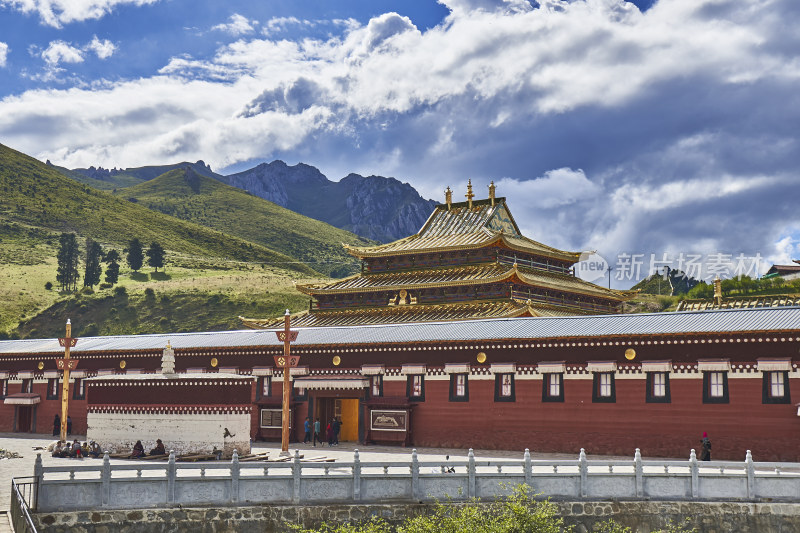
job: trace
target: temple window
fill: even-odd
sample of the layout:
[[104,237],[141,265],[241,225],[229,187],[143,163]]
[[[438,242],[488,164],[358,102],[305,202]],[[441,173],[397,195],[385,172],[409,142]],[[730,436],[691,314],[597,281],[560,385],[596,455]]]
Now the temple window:
[[33,391],[33,380],[31,379],[23,379],[22,381],[21,392],[24,393],[32,393]]
[[74,383],[73,399],[85,399],[85,381],[81,378],[75,378]]
[[296,387],[295,390],[294,399],[300,401],[304,401],[308,399],[308,393],[306,388],[304,387]]
[[258,385],[258,399],[272,396],[271,395],[271,376],[264,376],[259,378]]
[[424,376],[425,375],[419,374],[408,375],[407,388],[407,395],[411,401],[424,401],[425,397]]
[[616,399],[615,394],[615,385],[614,374],[610,372],[595,372],[593,380],[593,402],[604,403],[615,403]]
[[514,374],[509,373],[495,374],[495,401],[508,401],[512,402],[515,401],[515,385]]
[[729,403],[728,381],[726,371],[708,371],[703,373],[703,403]]
[[468,401],[469,397],[468,390],[468,374],[459,373],[450,375],[450,401]]
[[383,396],[383,378],[381,374],[371,376],[370,381],[370,391],[372,397],[379,397]]
[[47,400],[58,400],[58,388],[59,382],[58,378],[48,378],[47,393]]
[[8,393],[8,380],[6,379],[0,379],[0,399],[2,399],[6,397]]
[[784,371],[769,371],[763,373],[763,386],[762,403],[769,404],[786,404],[790,403],[790,396],[788,376],[788,372]]
[[671,402],[669,382],[669,374],[666,372],[646,372],[646,387],[647,391],[646,398],[646,403],[669,403]]
[[542,402],[564,402],[563,373],[545,373],[543,381],[543,393]]

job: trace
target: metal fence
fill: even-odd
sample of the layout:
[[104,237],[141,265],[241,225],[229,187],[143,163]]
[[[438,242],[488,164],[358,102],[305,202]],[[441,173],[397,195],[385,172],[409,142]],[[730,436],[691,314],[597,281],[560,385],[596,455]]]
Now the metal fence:
[[31,511],[36,511],[38,496],[38,479],[35,477],[12,478],[11,505],[10,513],[12,525],[16,533],[36,533],[37,530],[31,517]]
[[563,500],[614,500],[800,501],[800,463],[754,463],[748,450],[744,462],[720,461],[698,462],[693,449],[688,461],[643,460],[638,449],[632,460],[588,460],[583,449],[577,459],[532,460],[528,449],[519,460],[476,459],[471,449],[465,461],[419,461],[415,450],[407,461],[381,462],[362,462],[356,450],[352,461],[329,463],[302,461],[298,453],[288,462],[240,462],[236,452],[230,462],[176,463],[173,453],[165,463],[139,462],[112,465],[107,454],[100,465],[43,466],[38,456],[34,476],[39,480],[38,511],[141,508],[202,505],[219,506],[273,504],[308,504],[433,501],[447,498],[461,500],[470,498],[495,499],[509,494],[515,485],[525,484],[541,495]]

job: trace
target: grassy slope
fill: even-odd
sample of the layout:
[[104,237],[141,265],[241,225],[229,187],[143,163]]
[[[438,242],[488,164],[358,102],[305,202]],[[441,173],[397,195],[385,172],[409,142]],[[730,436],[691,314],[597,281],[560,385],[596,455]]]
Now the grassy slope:
[[175,217],[192,221],[264,246],[306,262],[317,271],[340,277],[357,272],[359,265],[357,260],[345,252],[340,243],[367,245],[368,241],[353,234],[299,214],[252,195],[242,190],[198,174],[190,169],[175,169],[154,179],[129,188],[118,190],[115,194],[126,199],[135,198],[139,204]]
[[35,159],[0,145],[0,222],[39,228],[55,232],[70,231],[84,237],[90,236],[99,242],[121,246],[134,236],[146,243],[157,241],[167,250],[206,257],[230,258],[235,260],[274,264],[309,274],[311,269],[293,262],[292,258],[256,244],[195,224],[173,218],[75,182]]

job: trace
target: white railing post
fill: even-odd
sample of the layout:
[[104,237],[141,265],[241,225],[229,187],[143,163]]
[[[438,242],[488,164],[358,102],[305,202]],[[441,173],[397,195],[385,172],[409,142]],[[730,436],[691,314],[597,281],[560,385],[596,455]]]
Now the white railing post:
[[699,471],[697,457],[694,449],[691,449],[689,463],[691,474],[691,488],[692,498],[694,499],[698,498],[699,490]]
[[634,457],[636,493],[637,498],[642,498],[644,490],[643,485],[643,467],[641,454],[639,448],[636,448]]
[[755,472],[753,459],[750,450],[747,450],[746,453],[745,464],[746,462],[747,484],[747,498],[751,500],[756,497],[755,492]]
[[354,451],[353,470],[352,468],[353,476],[353,497],[354,501],[358,502],[361,498],[361,470],[360,459],[358,449],[355,449]]
[[471,447],[468,452],[468,495],[470,499],[476,497],[476,470],[474,452]]
[[524,452],[524,458],[525,478],[525,482],[528,487],[532,487],[532,472],[531,457],[530,452],[527,447]]
[[417,450],[413,448],[412,452],[411,465],[411,470],[412,498],[418,501],[419,485],[419,465],[418,461]]
[[587,460],[584,448],[581,448],[578,463],[580,475],[580,497],[585,498],[587,493],[588,479],[588,469]]
[[104,453],[101,473],[102,487],[102,506],[106,506],[110,504],[111,484],[111,468],[109,452],[105,451]]
[[170,450],[167,466],[167,504],[175,504],[175,491],[177,472],[175,450]]
[[231,501],[234,503],[238,502],[239,498],[239,489],[240,467],[238,450],[234,449],[232,456],[230,471],[231,479]]
[[292,466],[293,484],[293,503],[300,503],[301,493],[301,467],[299,450],[296,449]]

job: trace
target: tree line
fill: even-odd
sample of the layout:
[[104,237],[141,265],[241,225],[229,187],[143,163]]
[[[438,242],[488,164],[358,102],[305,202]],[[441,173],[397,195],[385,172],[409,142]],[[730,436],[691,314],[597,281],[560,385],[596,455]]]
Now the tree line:
[[[100,283],[103,272],[103,264],[106,264],[104,282],[110,286],[118,283],[121,257],[116,249],[103,250],[102,246],[90,237],[86,238],[83,256],[80,251],[77,236],[73,233],[62,233],[59,239],[59,247],[57,255],[57,273],[56,280],[62,291],[76,291],[80,277],[79,267],[82,257],[84,264],[83,287],[92,287]],[[132,238],[123,251],[127,264],[134,272],[138,272],[143,266],[145,256],[147,256],[147,264],[157,272],[159,268],[164,268],[165,252],[162,246],[157,242],[152,242],[146,251],[138,238]]]

